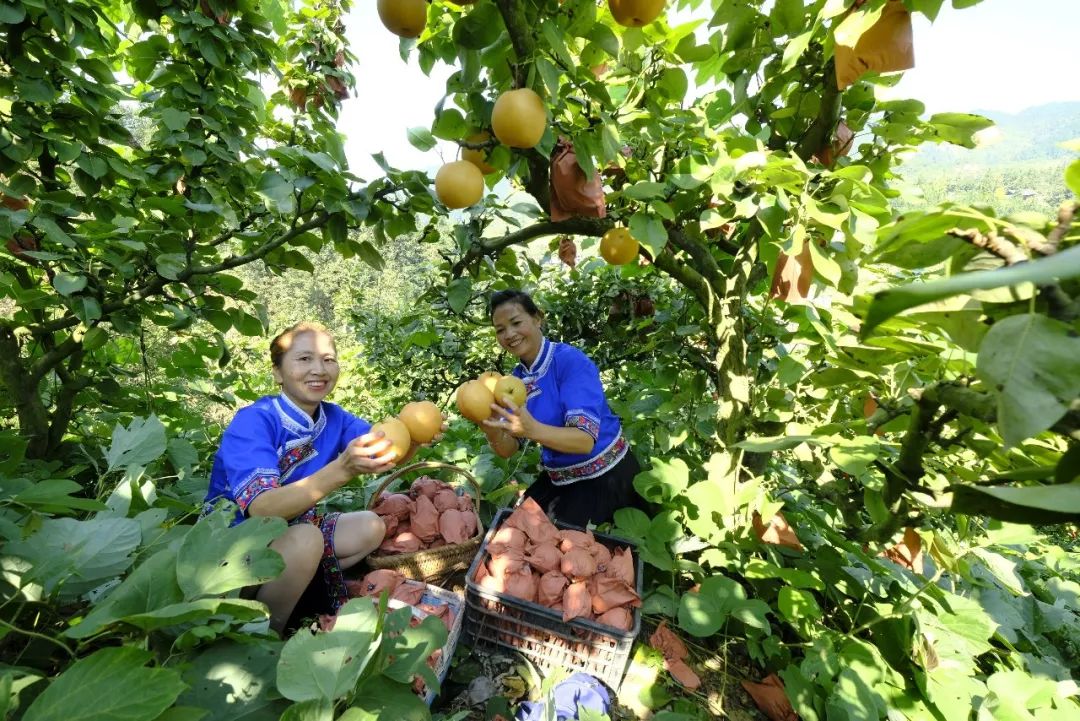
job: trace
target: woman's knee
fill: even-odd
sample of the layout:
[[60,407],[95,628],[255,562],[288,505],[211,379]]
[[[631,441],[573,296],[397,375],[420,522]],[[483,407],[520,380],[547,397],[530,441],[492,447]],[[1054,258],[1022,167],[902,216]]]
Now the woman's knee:
[[288,528],[284,534],[271,543],[271,547],[283,556],[287,571],[292,570],[309,569],[313,574],[324,554],[324,540],[321,530],[312,524],[302,523]]
[[385,536],[386,530],[385,523],[378,515],[370,511],[347,512],[339,519],[335,536],[336,553],[340,557],[369,552],[381,544]]

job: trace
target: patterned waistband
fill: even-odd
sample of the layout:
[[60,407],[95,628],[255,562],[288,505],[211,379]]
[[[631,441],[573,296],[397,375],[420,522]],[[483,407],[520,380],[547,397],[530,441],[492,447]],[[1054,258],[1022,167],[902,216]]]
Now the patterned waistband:
[[609,446],[600,453],[588,460],[574,465],[556,468],[541,466],[546,472],[554,485],[568,485],[572,483],[597,477],[611,469],[625,456],[629,445],[621,433]]

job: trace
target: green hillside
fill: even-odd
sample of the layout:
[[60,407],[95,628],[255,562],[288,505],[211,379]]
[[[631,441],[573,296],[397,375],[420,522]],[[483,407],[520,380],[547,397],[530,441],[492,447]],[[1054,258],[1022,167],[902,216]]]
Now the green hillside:
[[1063,143],[1080,137],[1080,102],[1048,104],[1027,109],[1017,114],[979,112],[995,121],[999,135],[990,135],[987,142],[971,150],[951,145],[925,146],[910,156],[901,169],[906,197],[912,206],[931,205],[946,201],[990,204],[1004,212],[1027,210],[1050,212],[1070,196],[1062,182],[1063,169],[1075,155],[1063,147]]

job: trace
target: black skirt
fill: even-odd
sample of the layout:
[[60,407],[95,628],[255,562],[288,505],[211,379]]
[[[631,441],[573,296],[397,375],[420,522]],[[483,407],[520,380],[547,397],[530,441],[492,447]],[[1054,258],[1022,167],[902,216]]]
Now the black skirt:
[[525,496],[535,500],[553,520],[581,527],[591,524],[596,525],[612,521],[616,510],[626,507],[635,507],[647,512],[648,508],[644,499],[640,497],[633,485],[634,478],[640,471],[640,465],[632,450],[628,450],[624,457],[610,469],[599,476],[566,485],[554,485],[546,471],[542,472],[526,491]]

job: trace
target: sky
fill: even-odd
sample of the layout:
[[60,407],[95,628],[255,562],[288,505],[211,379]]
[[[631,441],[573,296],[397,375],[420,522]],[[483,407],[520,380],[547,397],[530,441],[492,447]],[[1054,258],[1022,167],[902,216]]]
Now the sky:
[[[914,21],[916,67],[906,73],[889,97],[913,97],[925,102],[928,112],[1015,111],[1053,101],[1080,100],[1080,84],[1075,79],[1080,64],[1076,31],[1080,26],[1080,0],[985,0],[971,9],[957,11],[947,0],[934,24],[918,13]],[[428,79],[415,61],[408,65],[399,57],[398,38],[381,25],[374,0],[357,0],[347,22],[348,39],[358,59],[353,69],[357,79],[357,95],[344,103],[338,128],[347,136],[346,151],[353,171],[369,181],[381,174],[370,154],[382,151],[392,165],[405,169],[434,170],[445,161],[456,159],[456,147],[448,142],[425,154],[410,146],[405,135],[409,127],[431,127],[435,106],[442,96],[451,68],[438,63]]]

